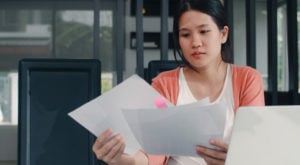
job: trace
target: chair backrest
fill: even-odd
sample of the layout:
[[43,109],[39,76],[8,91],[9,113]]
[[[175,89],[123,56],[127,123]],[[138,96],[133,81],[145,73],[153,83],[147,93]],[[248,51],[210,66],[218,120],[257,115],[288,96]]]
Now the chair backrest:
[[19,144],[18,151],[18,165],[94,165],[102,163],[96,160],[91,148],[94,141],[95,137],[71,118],[68,113],[88,101],[100,95],[101,77],[101,68],[100,61],[95,59],[22,59],[19,64],[19,117],[18,140]]
[[155,77],[161,72],[169,70],[174,69],[179,66],[179,65],[183,63],[181,61],[169,60],[153,60],[148,63],[147,73],[148,73],[145,77],[147,82],[151,84],[152,79]]

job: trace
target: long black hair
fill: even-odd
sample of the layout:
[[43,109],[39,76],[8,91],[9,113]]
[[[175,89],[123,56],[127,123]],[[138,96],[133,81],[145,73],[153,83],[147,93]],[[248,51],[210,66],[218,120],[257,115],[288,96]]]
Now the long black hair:
[[[223,5],[220,0],[179,0],[178,4],[176,5],[178,6],[177,11],[174,16],[173,28],[174,54],[174,58],[178,61],[177,57],[177,53],[185,65],[187,65],[193,68],[184,57],[181,49],[179,43],[179,20],[182,15],[186,12],[190,10],[194,10],[199,11],[208,15],[212,17],[213,21],[215,22],[219,29],[219,30],[223,30],[224,26],[228,26],[227,18],[224,6]],[[221,49],[221,57],[224,62],[228,62],[228,64],[231,60],[231,48],[229,38],[228,38],[226,42],[222,44]]]

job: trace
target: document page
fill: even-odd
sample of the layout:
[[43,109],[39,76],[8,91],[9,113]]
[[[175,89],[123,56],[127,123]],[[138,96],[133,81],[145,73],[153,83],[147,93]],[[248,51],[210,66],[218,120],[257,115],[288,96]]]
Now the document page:
[[159,110],[155,109],[124,109],[123,113],[134,135],[146,153],[159,155],[186,156],[197,156],[195,149],[196,145],[200,145],[206,147],[215,148],[208,143],[211,138],[219,139],[223,139],[223,135],[226,118],[226,111],[221,104],[212,104],[203,106],[203,103],[194,103],[192,104],[171,107]]
[[[130,154],[134,153],[141,148],[140,144],[136,140],[123,116],[121,109],[128,108],[126,109],[139,108],[155,108],[154,99],[162,97],[154,88],[141,78],[137,75],[133,75],[109,91],[103,94],[73,111],[69,113],[70,116],[88,130],[96,136],[99,136],[104,130],[108,128],[112,128],[114,132],[121,132],[124,137],[126,141],[126,145],[125,152]],[[170,102],[166,101],[167,106],[173,106]]]
[[[177,106],[172,105],[169,101],[164,98],[149,84],[137,75],[133,75],[109,91],[94,99],[69,113],[72,118],[96,136],[99,136],[102,132],[108,128],[112,128],[115,133],[120,132],[124,137],[126,141],[126,145],[125,152],[129,154],[134,154],[137,150],[142,149],[147,153],[152,154],[197,156],[195,150],[195,145],[202,145],[208,147],[213,147],[207,142],[212,138],[222,139],[224,130],[226,116],[226,112],[221,104],[210,104],[208,98],[198,102],[190,104]],[[157,108],[158,103],[161,108]]]

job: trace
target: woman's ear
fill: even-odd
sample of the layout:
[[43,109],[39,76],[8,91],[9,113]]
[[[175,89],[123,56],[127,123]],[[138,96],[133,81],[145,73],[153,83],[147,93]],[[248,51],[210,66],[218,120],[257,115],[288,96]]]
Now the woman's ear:
[[223,45],[227,40],[229,31],[229,27],[228,26],[224,26],[222,30],[221,31],[221,38]]

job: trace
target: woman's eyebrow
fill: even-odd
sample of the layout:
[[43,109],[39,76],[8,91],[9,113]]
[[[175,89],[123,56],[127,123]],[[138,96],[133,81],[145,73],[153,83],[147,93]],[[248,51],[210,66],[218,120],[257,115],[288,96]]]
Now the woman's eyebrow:
[[196,27],[199,27],[197,28],[207,27],[210,25],[208,24],[202,24]]
[[[195,27],[199,28],[209,27],[209,24],[202,24]],[[180,26],[179,31],[185,30],[187,30],[190,29],[185,27],[185,26],[181,27]]]

